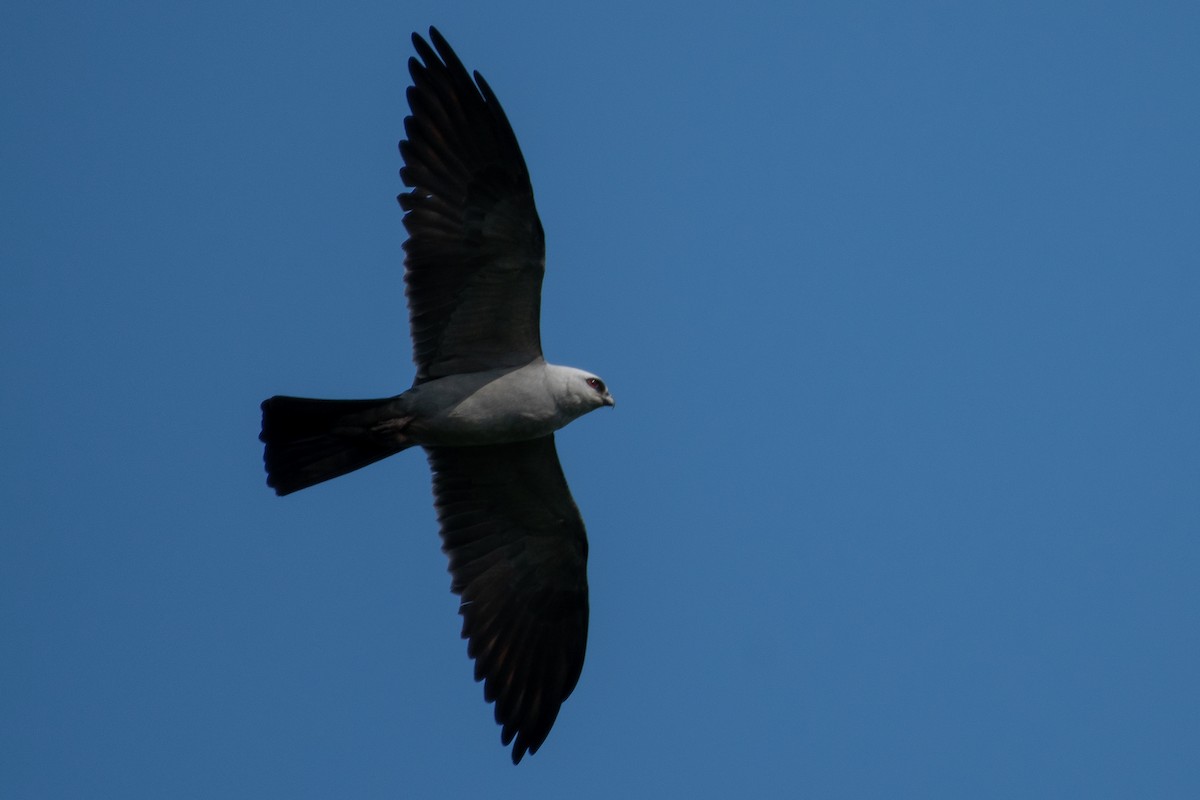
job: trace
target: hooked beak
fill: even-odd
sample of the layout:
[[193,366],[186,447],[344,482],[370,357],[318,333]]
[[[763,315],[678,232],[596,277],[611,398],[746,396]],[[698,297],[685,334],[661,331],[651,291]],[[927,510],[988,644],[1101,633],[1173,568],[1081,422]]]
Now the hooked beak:
[[606,406],[615,407],[617,403],[610,393],[606,393],[602,399],[602,404]]

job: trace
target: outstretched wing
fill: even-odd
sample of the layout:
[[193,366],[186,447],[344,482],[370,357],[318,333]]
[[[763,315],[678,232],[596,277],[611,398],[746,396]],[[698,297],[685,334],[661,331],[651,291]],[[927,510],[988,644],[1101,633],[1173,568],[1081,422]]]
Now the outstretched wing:
[[586,572],[587,542],[582,519],[568,489],[551,436],[510,444],[468,447],[427,447],[434,476],[434,490],[444,550],[449,557],[453,591],[461,596],[462,635],[469,640],[468,653],[475,661],[475,679],[484,681],[484,699],[495,702],[495,718],[502,727],[502,741],[506,746],[515,739],[512,762],[518,763],[526,752],[535,753],[549,734],[562,704],[578,682],[585,656],[588,616]]
[[410,57],[409,68],[413,81],[407,95],[412,114],[405,119],[406,140],[399,142],[405,165],[399,174],[411,191],[399,197],[408,234],[405,278],[418,383],[447,375],[525,364],[541,355],[539,323],[541,285],[544,272],[544,236],[534,203],[528,172],[513,131],[495,95],[478,72],[471,76],[437,29],[429,29],[436,51],[417,34],[412,37],[419,59]]

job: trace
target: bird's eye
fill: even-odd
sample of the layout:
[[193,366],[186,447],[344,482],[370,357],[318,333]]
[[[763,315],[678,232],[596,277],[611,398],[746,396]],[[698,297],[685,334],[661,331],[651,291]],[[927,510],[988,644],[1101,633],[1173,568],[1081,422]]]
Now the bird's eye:
[[605,389],[603,382],[597,378],[593,377],[586,378],[587,385],[599,392],[603,393]]

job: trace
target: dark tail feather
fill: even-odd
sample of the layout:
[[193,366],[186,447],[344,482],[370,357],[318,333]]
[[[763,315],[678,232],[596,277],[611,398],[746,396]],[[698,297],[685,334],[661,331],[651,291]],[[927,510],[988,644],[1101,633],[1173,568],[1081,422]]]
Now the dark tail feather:
[[264,444],[264,462],[268,475],[267,484],[282,496],[364,467],[411,446],[392,428],[386,433],[380,432],[377,425],[395,416],[385,409],[395,398],[367,400],[328,400],[275,396],[262,403],[262,431],[259,438]]

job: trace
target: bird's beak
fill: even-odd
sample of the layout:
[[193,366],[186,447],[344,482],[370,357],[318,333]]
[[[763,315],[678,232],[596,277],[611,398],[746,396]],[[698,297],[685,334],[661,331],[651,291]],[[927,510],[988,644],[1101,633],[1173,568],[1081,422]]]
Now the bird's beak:
[[611,394],[606,393],[603,397],[603,405],[613,407],[615,408],[616,404],[615,400]]

